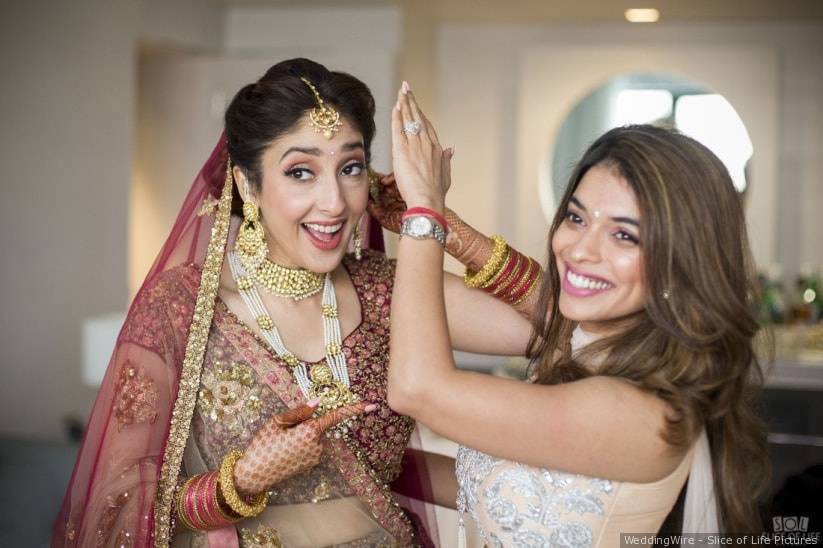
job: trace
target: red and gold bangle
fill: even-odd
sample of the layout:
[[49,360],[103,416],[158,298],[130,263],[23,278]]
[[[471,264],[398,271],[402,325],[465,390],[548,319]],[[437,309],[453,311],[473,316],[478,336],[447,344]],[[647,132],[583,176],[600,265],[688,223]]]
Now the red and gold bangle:
[[485,291],[494,295],[499,288],[508,284],[514,272],[516,264],[516,251],[509,247],[506,248],[506,257],[503,265],[499,271],[485,286],[481,288]]
[[529,269],[521,285],[511,294],[510,299],[511,304],[515,305],[519,304],[533,291],[540,273],[540,268],[536,261],[529,258]]
[[403,222],[408,217],[416,215],[420,215],[432,218],[443,228],[444,232],[448,233],[448,223],[445,217],[431,209],[423,207],[413,207],[406,210],[402,216]]
[[523,255],[513,250],[512,253],[512,268],[511,273],[507,278],[504,283],[500,284],[492,293],[492,295],[498,298],[502,298],[512,291],[513,286],[517,285],[524,274],[524,269],[527,265],[527,261]]
[[189,491],[192,483],[196,478],[196,476],[187,480],[179,490],[177,500],[177,516],[180,522],[182,522],[185,527],[190,530],[196,530],[195,525],[190,522],[188,518],[188,513],[185,509]]
[[[528,299],[535,289],[539,284],[537,283],[539,276],[535,276],[533,282],[528,286],[526,290],[521,297],[515,299],[515,300],[511,305],[515,306],[519,305],[527,299]],[[540,270],[538,267],[537,271],[539,274]]]
[[205,474],[196,476],[196,481],[190,486],[191,494],[190,505],[187,500],[187,508],[189,521],[199,529],[204,530],[210,529],[208,521],[205,518],[201,511],[202,501],[204,497],[204,485]]
[[216,487],[216,482],[214,480],[216,476],[214,472],[210,472],[204,475],[201,481],[198,496],[199,501],[198,512],[203,522],[210,528],[215,528],[224,525],[217,514],[214,504],[216,501],[215,491]]
[[514,305],[518,305],[524,301],[532,295],[537,287],[540,285],[540,282],[543,275],[543,270],[539,264],[535,262],[534,274],[526,290],[521,297],[517,299],[514,303]]
[[196,512],[196,508],[198,489],[202,475],[197,475],[189,479],[183,487],[180,494],[178,509],[178,514],[181,520],[187,527],[193,530],[205,530],[206,526],[201,520],[198,513]]
[[177,511],[178,517],[185,526],[192,530],[210,530],[224,527],[237,522],[241,518],[231,516],[221,507],[218,495],[218,485],[219,471],[212,471],[207,473],[194,476],[183,485],[178,496]]
[[207,491],[209,498],[209,507],[214,517],[214,523],[219,523],[221,527],[227,525],[233,524],[242,519],[242,517],[232,513],[225,502],[220,499],[219,492],[219,471],[213,471],[209,479],[209,486]]

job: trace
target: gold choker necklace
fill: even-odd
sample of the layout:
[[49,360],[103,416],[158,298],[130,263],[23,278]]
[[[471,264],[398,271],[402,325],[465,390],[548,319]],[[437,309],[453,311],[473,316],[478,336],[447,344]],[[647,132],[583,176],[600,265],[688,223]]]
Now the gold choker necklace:
[[314,273],[302,268],[282,266],[266,258],[259,265],[248,277],[241,278],[238,282],[239,289],[245,290],[250,288],[250,284],[255,283],[275,296],[291,298],[297,301],[313,296],[321,291],[325,279],[325,275]]

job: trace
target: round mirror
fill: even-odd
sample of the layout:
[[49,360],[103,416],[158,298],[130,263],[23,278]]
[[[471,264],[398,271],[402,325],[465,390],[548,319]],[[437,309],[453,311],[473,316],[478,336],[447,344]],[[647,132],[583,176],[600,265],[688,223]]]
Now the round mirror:
[[752,143],[741,119],[733,107],[725,98],[702,85],[670,75],[642,73],[620,75],[611,79],[580,100],[564,119],[558,134],[550,168],[552,192],[558,202],[563,194],[573,167],[591,143],[608,129],[624,125],[649,123],[673,127],[699,141],[715,153],[726,166],[738,191],[744,193],[749,184],[747,168],[753,153]]

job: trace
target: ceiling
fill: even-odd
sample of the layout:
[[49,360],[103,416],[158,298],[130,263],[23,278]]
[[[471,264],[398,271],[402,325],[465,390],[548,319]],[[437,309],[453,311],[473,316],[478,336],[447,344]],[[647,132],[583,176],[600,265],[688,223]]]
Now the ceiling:
[[407,10],[426,15],[443,22],[533,22],[537,23],[554,22],[565,22],[574,23],[622,21],[624,10],[628,8],[657,8],[660,12],[660,22],[687,22],[691,21],[716,22],[748,21],[755,22],[794,21],[823,21],[823,0],[574,0],[336,0],[216,0],[224,6],[321,7],[397,6]]

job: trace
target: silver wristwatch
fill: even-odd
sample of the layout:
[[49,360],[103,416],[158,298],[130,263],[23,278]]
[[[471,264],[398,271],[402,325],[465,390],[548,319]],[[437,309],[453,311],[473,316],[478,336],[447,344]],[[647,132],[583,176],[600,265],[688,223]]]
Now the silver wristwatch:
[[446,246],[446,234],[442,226],[431,218],[424,215],[414,215],[403,220],[400,233],[402,237],[404,235],[417,239],[434,239],[442,245]]

